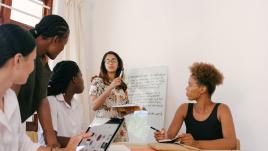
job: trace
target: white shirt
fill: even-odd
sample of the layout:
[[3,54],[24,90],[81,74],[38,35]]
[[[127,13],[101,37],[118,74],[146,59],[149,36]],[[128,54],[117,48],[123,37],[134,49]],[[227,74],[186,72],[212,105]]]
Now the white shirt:
[[[77,100],[73,97],[71,101],[71,106],[67,103],[66,103],[64,99],[63,94],[58,94],[60,95],[53,96],[49,96],[47,97],[49,102],[53,127],[54,130],[57,131],[57,136],[61,136],[70,137],[78,134],[86,130],[87,127],[86,127],[85,123],[83,107],[81,100]],[[38,140],[40,144],[44,144],[43,131],[39,122],[38,135]]]
[[18,102],[16,95],[13,90],[9,89],[5,92],[4,99],[4,111],[0,110],[0,151],[36,151],[39,147],[40,145],[33,143],[27,135],[25,129],[24,130],[21,123],[21,119],[20,112]]

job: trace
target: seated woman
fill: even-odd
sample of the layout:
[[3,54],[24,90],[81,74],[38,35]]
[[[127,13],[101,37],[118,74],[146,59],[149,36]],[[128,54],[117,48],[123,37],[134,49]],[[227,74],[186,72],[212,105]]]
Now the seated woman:
[[[66,146],[69,140],[69,137],[73,135],[81,132],[86,130],[86,127],[84,117],[83,106],[81,100],[77,100],[74,98],[74,94],[79,94],[83,92],[84,88],[84,84],[83,80],[82,75],[78,66],[75,62],[71,61],[62,61],[57,63],[53,70],[52,76],[49,82],[48,93],[48,99],[50,107],[53,127],[57,135],[57,138],[61,146]],[[44,143],[43,132],[40,125],[38,135],[39,139],[39,143]]]
[[[204,63],[195,63],[190,67],[191,73],[186,90],[186,95],[190,101],[196,101],[196,103],[187,103],[180,105],[176,112],[172,122],[167,132],[163,129],[159,132],[155,132],[155,136],[156,140],[178,137],[178,141],[184,144],[202,149],[235,149],[236,145],[236,137],[235,130],[232,117],[231,112],[228,106],[222,103],[217,103],[213,102],[211,98],[214,91],[217,85],[221,84],[223,80],[223,76],[213,65]],[[181,128],[184,120],[186,127],[186,134],[181,134],[177,136],[178,133]]]

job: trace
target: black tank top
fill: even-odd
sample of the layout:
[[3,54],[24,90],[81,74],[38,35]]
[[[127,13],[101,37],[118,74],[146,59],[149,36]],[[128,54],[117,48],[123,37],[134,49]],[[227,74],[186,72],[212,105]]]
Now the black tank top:
[[212,140],[224,138],[223,137],[221,124],[217,117],[217,113],[218,107],[220,104],[221,103],[217,103],[214,107],[211,113],[207,119],[203,121],[197,121],[193,116],[193,103],[189,103],[188,105],[188,109],[187,114],[185,119],[186,129],[186,133],[190,133],[196,141],[197,140]]

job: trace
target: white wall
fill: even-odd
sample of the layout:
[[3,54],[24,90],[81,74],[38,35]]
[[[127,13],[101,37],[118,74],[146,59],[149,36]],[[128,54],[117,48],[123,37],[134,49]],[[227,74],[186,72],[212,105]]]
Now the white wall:
[[[53,14],[57,14],[65,18],[70,28],[70,32],[69,41],[65,47],[64,51],[59,54],[55,60],[50,60],[50,64],[52,68],[58,61],[64,60],[71,60],[76,61],[80,67],[82,73],[84,78],[85,87],[84,91],[79,98],[83,101],[83,105],[85,113],[85,121],[89,124],[94,115],[90,107],[91,105],[88,94],[89,88],[90,78],[89,74],[92,73],[91,66],[88,66],[87,56],[89,56],[90,42],[87,35],[91,35],[90,30],[91,17],[88,17],[89,11],[91,6],[90,4],[90,0],[57,0],[53,2]],[[79,31],[82,32],[83,33],[79,33]]]
[[266,146],[265,141],[268,134],[268,121],[264,115],[268,113],[267,108],[268,103],[266,96],[268,88],[268,73],[267,69],[268,47],[268,1],[261,0],[186,0],[92,0],[90,6],[91,12],[88,17],[91,21],[91,34],[88,39],[90,44],[89,48],[90,54],[88,67],[92,74],[98,74],[101,58],[106,51],[113,50],[119,53],[125,62],[125,68],[131,68],[168,65],[168,79],[167,110],[173,112],[167,112],[166,115],[165,127],[167,128],[171,121],[175,111],[179,104],[186,100],[185,89],[189,74],[189,66],[196,61],[202,61],[212,63],[224,73],[225,77],[224,84],[216,89],[214,100],[228,104],[232,111],[238,138],[240,138],[242,150],[265,150]]

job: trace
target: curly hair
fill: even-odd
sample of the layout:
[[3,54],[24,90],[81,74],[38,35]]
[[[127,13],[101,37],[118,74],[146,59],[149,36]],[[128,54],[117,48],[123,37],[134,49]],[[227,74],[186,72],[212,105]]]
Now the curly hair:
[[196,62],[190,67],[191,75],[197,80],[198,84],[205,86],[206,86],[207,89],[210,96],[212,95],[215,90],[216,86],[222,84],[224,78],[222,74],[219,70],[214,67],[214,65],[200,62]]

